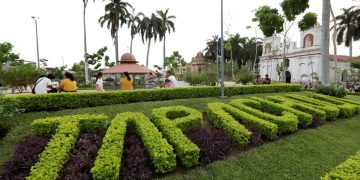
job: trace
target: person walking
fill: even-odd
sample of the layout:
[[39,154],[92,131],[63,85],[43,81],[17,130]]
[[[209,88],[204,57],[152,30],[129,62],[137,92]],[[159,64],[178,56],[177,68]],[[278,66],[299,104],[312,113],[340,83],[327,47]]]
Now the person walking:
[[102,79],[103,73],[101,72],[99,72],[96,77],[96,91],[101,91],[99,92],[105,91],[103,87],[103,77]]
[[121,90],[131,90],[133,89],[132,84],[133,84],[133,80],[131,79],[130,75],[126,70],[123,75],[125,76],[121,79]]

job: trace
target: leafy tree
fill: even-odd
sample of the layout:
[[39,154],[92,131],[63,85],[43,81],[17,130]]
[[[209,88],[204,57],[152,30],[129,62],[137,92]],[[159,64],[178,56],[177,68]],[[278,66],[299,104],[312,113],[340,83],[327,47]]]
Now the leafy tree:
[[337,37],[337,41],[338,45],[345,43],[345,47],[349,47],[349,53],[351,58],[352,56],[352,42],[360,39],[360,27],[359,29],[360,21],[359,23],[360,17],[360,9],[355,6],[346,9],[342,7],[343,14],[340,15],[335,18],[338,22],[338,26],[337,30],[338,32]]
[[236,82],[240,82],[241,84],[245,85],[251,82],[255,82],[253,81],[255,80],[257,75],[254,73],[249,71],[248,68],[242,68],[238,74],[236,76]]
[[131,41],[130,44],[130,53],[132,53],[132,50],[133,40],[136,34],[140,33],[140,28],[141,18],[145,16],[144,15],[142,12],[136,13],[135,12],[135,8],[133,8],[128,20],[128,28],[130,28]]
[[172,55],[170,57],[166,57],[165,60],[164,64],[162,66],[156,65],[154,65],[154,68],[161,72],[165,71],[167,68],[172,72],[173,72],[178,68],[181,66],[185,66],[186,65],[186,61],[184,59],[179,53],[178,51],[174,51]]
[[[283,0],[281,4],[282,10],[284,13],[284,15],[280,14],[276,8],[271,8],[268,6],[262,6],[256,10],[255,15],[256,18],[252,19],[258,22],[260,28],[265,36],[269,37],[275,34],[279,34],[283,35],[283,60],[285,60],[285,54],[287,43],[287,39],[288,39],[287,35],[290,30],[294,24],[298,16],[304,12],[309,6],[309,0]],[[303,16],[302,20],[298,23],[298,27],[303,31],[307,30],[316,25],[317,21],[317,15],[313,13],[309,12]]]
[[99,49],[96,53],[86,55],[88,56],[88,63],[91,65],[93,65],[95,70],[99,70],[99,69],[103,64],[104,62],[104,66],[109,67],[113,67],[115,64],[115,62],[109,62],[110,60],[109,56],[105,55],[106,50],[107,52],[107,48],[106,46],[104,47]]
[[4,63],[9,62],[13,62],[19,59],[19,55],[12,52],[13,46],[11,43],[5,42],[4,43],[0,43],[0,69],[1,69]]
[[110,0],[110,1],[105,7],[105,15],[99,18],[99,22],[102,28],[105,23],[106,23],[107,28],[110,29],[111,35],[114,40],[115,48],[115,53],[116,61],[119,61],[118,42],[118,32],[119,28],[128,23],[128,19],[130,15],[130,14],[127,8],[129,7],[132,8],[131,4],[128,3],[121,0]]
[[147,55],[146,60],[146,67],[148,67],[149,63],[149,54],[151,41],[153,38],[155,43],[157,39],[157,38],[160,34],[164,34],[162,32],[163,29],[161,29],[162,24],[162,20],[153,13],[152,13],[150,18],[146,16],[143,18],[140,24],[140,31],[142,38],[143,44],[146,40],[148,43]]
[[277,64],[276,68],[276,72],[277,72],[279,77],[279,81],[281,81],[281,74],[283,74],[288,68],[288,66],[283,62],[281,62]]
[[72,71],[76,72],[76,75],[74,76],[75,80],[79,83],[81,83],[85,82],[85,61],[81,61],[78,63],[74,63],[71,69]]
[[33,85],[40,76],[46,73],[43,70],[39,69],[38,70],[34,64],[20,64],[18,65],[13,67],[7,70],[4,70],[0,71],[0,75],[1,79],[0,78],[0,83],[13,89],[13,93],[16,88],[20,93],[28,86]]
[[165,55],[166,57],[166,35],[167,31],[170,35],[171,31],[175,31],[175,26],[173,21],[171,20],[176,18],[176,16],[170,15],[168,15],[169,8],[164,11],[160,10],[156,11],[158,15],[162,22],[162,24],[160,28],[162,29],[159,34],[160,36],[160,41],[163,40],[163,59],[164,63],[166,60]]

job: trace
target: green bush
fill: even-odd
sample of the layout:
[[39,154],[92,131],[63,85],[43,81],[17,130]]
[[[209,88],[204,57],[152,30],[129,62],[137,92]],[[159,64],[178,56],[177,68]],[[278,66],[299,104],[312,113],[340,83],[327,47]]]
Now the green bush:
[[202,114],[196,110],[182,106],[174,106],[172,107],[165,107],[153,109],[151,114],[153,123],[157,126],[170,143],[175,149],[176,154],[178,155],[181,162],[185,167],[190,167],[197,164],[200,154],[200,149],[186,137],[183,133],[192,129],[195,128],[201,127],[202,121]]
[[297,100],[315,105],[320,107],[322,106],[326,106],[326,105],[335,107],[339,109],[339,116],[344,117],[348,117],[352,116],[355,112],[356,111],[356,107],[353,105],[346,103],[347,104],[338,105],[328,102],[316,99],[309,97],[298,95],[293,94],[289,94],[284,96],[286,96],[286,97]]
[[4,94],[0,93],[0,130],[2,130],[6,129],[8,125],[7,124],[9,119],[14,115],[21,112],[23,111],[17,107],[19,107],[19,101],[16,99],[7,99],[3,98],[6,96]]
[[321,177],[321,180],[331,180],[338,179],[351,180],[360,179],[360,151],[358,152],[357,152],[355,156],[353,156],[349,157],[346,161],[342,163],[326,174],[325,176]]
[[[10,101],[15,99],[19,101],[19,108],[24,109],[29,112],[34,111],[52,110],[81,108],[115,104],[123,104],[136,102],[155,101],[192,98],[215,97],[220,96],[220,87],[213,87],[191,87],[181,88],[159,89],[144,90],[122,91],[99,92],[69,93],[40,94],[32,95],[22,95],[5,97],[4,101]],[[282,85],[269,85],[265,86],[261,85],[237,86],[233,86],[225,87],[225,96],[231,96],[245,94],[267,93],[278,92],[287,92],[300,91],[301,89],[300,85],[291,84],[287,85],[280,84]]]
[[155,168],[156,172],[162,173],[170,171],[174,169],[176,165],[176,157],[171,146],[162,136],[162,135],[151,121],[142,113],[125,112],[117,115],[112,121],[111,125],[108,129],[103,141],[102,146],[98,153],[94,166],[91,170],[94,179],[119,179],[119,175],[121,166],[121,160],[123,149],[124,138],[126,134],[127,128],[133,131],[140,136],[145,147],[151,159],[151,161]]
[[314,94],[310,95],[311,97],[334,104],[339,105],[350,104],[354,106],[355,106],[356,112],[354,113],[360,113],[360,103],[359,103],[349,100],[342,98],[338,98],[324,95],[318,94]]
[[52,136],[52,138],[47,145],[45,149],[41,154],[39,160],[31,169],[30,175],[26,179],[30,180],[47,179],[51,179],[56,180],[60,172],[68,158],[71,150],[74,146],[76,142],[77,138],[79,134],[82,129],[87,130],[92,129],[101,130],[99,129],[105,130],[107,126],[107,117],[103,115],[75,115],[73,116],[68,116],[35,120],[31,125],[35,133],[39,135],[43,135],[48,137]]
[[294,109],[289,107],[285,105],[275,103],[268,100],[256,97],[251,97],[251,99],[255,100],[261,103],[261,105],[277,115],[281,115],[284,112],[290,112],[294,114],[298,117],[298,125],[301,127],[305,127],[309,126],[312,122],[312,117],[310,114]]
[[[317,117],[319,121],[324,122],[327,118],[327,112],[317,108],[319,107],[310,104],[306,104],[302,102],[280,96],[268,96],[267,99],[276,103],[279,103],[303,112],[305,112],[312,115],[313,117]],[[334,111],[330,111],[328,114],[329,114],[329,120],[335,119],[338,115],[338,111],[334,113],[332,112]],[[331,108],[330,110],[334,109],[335,108]]]
[[278,130],[278,126],[275,124],[259,118],[239,109],[236,108],[226,104],[219,104],[218,107],[219,107],[225,112],[229,114],[242,124],[247,125],[254,128],[263,134],[265,134],[268,138],[273,139],[277,137]]
[[206,71],[201,73],[190,74],[184,75],[184,78],[185,82],[186,82],[193,86],[200,85],[205,85],[210,86],[216,84],[219,80],[219,75],[215,72],[210,72]]
[[247,145],[249,143],[251,132],[250,132],[242,125],[237,122],[230,114],[226,112],[223,108],[226,104],[216,102],[214,103],[209,103],[208,106],[208,112],[207,110],[209,121],[216,127],[225,130],[238,147],[242,147]]
[[317,86],[315,90],[317,92],[315,93],[325,94],[323,95],[328,95],[341,98],[345,97],[347,95],[347,91],[344,86],[336,86],[333,85],[329,86]]
[[241,110],[253,115],[257,117],[273,123],[277,125],[279,129],[279,133],[286,133],[293,132],[297,130],[298,121],[298,117],[292,113],[290,112],[285,112],[287,111],[282,112],[281,116],[277,116],[260,111],[261,107],[262,109],[261,103],[254,100],[248,99],[238,99],[230,102],[230,106],[231,105]]
[[248,69],[244,67],[240,71],[236,76],[236,82],[245,85],[251,82],[254,82],[256,78],[257,74],[249,71]]

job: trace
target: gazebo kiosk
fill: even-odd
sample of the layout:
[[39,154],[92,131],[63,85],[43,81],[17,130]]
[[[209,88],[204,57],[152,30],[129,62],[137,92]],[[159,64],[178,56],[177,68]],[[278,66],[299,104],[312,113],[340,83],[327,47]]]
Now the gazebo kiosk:
[[103,75],[103,78],[106,79],[110,78],[114,79],[116,89],[118,89],[119,88],[120,80],[123,74],[123,73],[127,71],[131,75],[134,80],[134,89],[141,88],[145,87],[144,86],[144,80],[145,76],[151,71],[148,68],[138,64],[138,60],[137,62],[135,56],[130,53],[126,53],[122,55],[121,59],[117,64],[117,65],[108,69],[106,69],[102,71]]

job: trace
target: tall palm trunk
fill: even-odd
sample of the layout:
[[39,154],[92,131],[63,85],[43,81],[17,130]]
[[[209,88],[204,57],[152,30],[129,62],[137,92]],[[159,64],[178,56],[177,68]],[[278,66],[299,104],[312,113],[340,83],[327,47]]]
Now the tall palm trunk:
[[130,50],[131,55],[132,54],[132,50],[133,40],[135,38],[131,37]]
[[163,65],[165,63],[166,53],[166,35],[164,35],[163,44]]
[[335,65],[334,70],[334,83],[337,83],[338,81],[338,72],[337,55],[337,45],[336,41],[337,31],[337,26],[336,17],[334,13],[333,9],[331,5],[331,4],[330,2],[331,10],[330,8],[331,16],[332,16],[334,25],[333,26],[333,31],[332,40],[334,51],[334,67]]
[[354,53],[352,53],[353,47],[353,39],[351,38],[349,45],[349,54],[350,58],[352,58],[352,54]]
[[119,60],[118,43],[118,32],[116,32],[115,39],[114,38],[115,50],[115,56],[117,64],[119,64],[120,61]]
[[86,10],[87,2],[83,1],[84,3],[83,13],[83,17],[84,33],[84,51],[85,67],[85,84],[89,84],[88,68],[87,53],[87,45],[86,28]]
[[146,59],[146,67],[148,67],[149,57],[149,53],[151,41],[151,39],[149,39],[148,42],[147,56]]
[[329,44],[330,46],[329,34],[330,28],[329,30],[330,22],[330,0],[322,0],[322,23],[321,42],[321,62],[322,76],[322,80],[325,85],[328,85],[329,83]]

